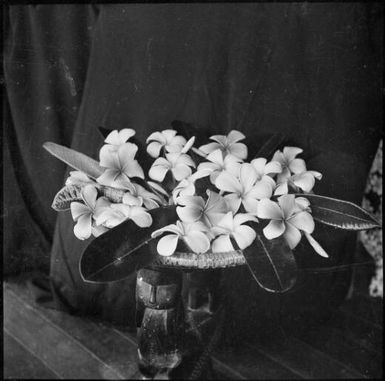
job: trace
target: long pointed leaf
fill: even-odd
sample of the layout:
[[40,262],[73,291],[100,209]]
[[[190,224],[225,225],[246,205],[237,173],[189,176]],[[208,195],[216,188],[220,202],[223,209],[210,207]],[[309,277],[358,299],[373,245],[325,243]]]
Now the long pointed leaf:
[[294,256],[285,239],[282,236],[272,240],[268,240],[261,234],[257,232],[257,236],[252,245],[243,250],[243,254],[246,260],[246,263],[255,281],[264,289],[270,292],[284,292],[292,288],[296,281],[297,277],[297,267]]
[[81,153],[74,150],[58,144],[51,142],[45,142],[42,147],[47,150],[51,154],[59,159],[71,167],[75,169],[83,172],[93,179],[95,179],[101,175],[104,171],[97,161]]
[[127,277],[138,268],[148,265],[158,255],[156,249],[155,244],[158,239],[151,238],[151,233],[160,228],[173,223],[178,219],[175,206],[168,206],[154,209],[148,212],[152,215],[153,221],[152,227],[144,228],[139,228],[132,220],[128,220],[118,225],[114,228],[94,239],[85,250],[82,255],[80,262],[80,273],[83,279],[88,282],[101,283],[116,281],[123,279]]
[[350,202],[333,198],[311,194],[297,194],[295,195],[307,198],[310,202],[313,218],[321,223],[343,229],[352,230],[365,230],[375,228],[381,226],[369,213],[362,208]]

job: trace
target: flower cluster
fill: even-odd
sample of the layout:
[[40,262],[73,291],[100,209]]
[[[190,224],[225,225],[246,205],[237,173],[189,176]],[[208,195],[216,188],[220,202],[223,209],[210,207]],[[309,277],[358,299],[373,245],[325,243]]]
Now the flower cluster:
[[[138,146],[129,141],[136,133],[131,128],[118,131],[111,131],[99,153],[100,165],[104,170],[103,174],[94,181],[81,172],[72,172],[67,184],[83,183],[81,195],[83,202],[71,202],[72,218],[77,222],[74,229],[75,235],[80,239],[86,239],[92,234],[96,236],[128,219],[132,220],[140,227],[149,227],[152,223],[152,217],[148,211],[163,205],[175,204],[179,220],[152,233],[152,237],[159,237],[157,248],[159,255],[169,256],[178,250],[178,245],[186,245],[188,250],[198,254],[208,252],[226,252],[249,247],[256,237],[255,224],[264,224],[263,233],[267,239],[273,239],[283,235],[291,249],[295,248],[304,235],[319,255],[328,256],[312,236],[314,225],[310,204],[306,198],[322,175],[318,172],[307,169],[305,161],[297,156],[303,152],[300,148],[289,147],[276,151],[271,160],[261,157],[247,161],[248,147],[241,141],[246,138],[241,132],[233,130],[227,135],[215,135],[210,138],[213,142],[194,148],[195,136],[188,140],[171,129],[152,133],[147,140],[147,153],[154,159],[147,178],[141,166],[135,158]],[[102,191],[107,188],[114,189],[121,195],[118,202]]]

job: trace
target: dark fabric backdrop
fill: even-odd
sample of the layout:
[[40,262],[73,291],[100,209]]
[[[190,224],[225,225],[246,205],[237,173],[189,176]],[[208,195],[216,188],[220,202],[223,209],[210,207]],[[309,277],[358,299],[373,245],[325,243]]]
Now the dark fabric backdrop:
[[[224,133],[237,128],[246,134],[248,147],[255,151],[271,133],[281,132],[287,135],[288,143],[304,148],[309,168],[322,172],[324,177],[315,190],[319,193],[360,203],[368,171],[381,135],[382,109],[383,7],[381,3],[301,3],[213,4],[46,5],[10,6],[4,63],[9,111],[5,128],[4,259],[6,273],[14,273],[29,268],[46,270],[50,260],[50,284],[57,306],[71,312],[100,316],[118,323],[133,324],[133,278],[107,285],[90,285],[81,281],[78,271],[78,260],[83,249],[89,242],[78,241],[73,234],[73,222],[69,213],[55,214],[50,208],[51,200],[64,181],[65,167],[41,149],[42,142],[49,140],[69,146],[96,158],[102,140],[97,131],[98,125],[112,129],[135,128],[142,143],[152,131],[168,128],[175,118],[215,133]],[[349,281],[349,272],[306,276],[301,277],[296,290],[282,297],[265,293],[255,288],[245,268],[225,271],[230,323],[239,331],[262,326],[268,321],[292,319],[302,324],[301,315],[309,313],[319,317],[338,303],[345,294]],[[304,244],[295,252],[300,266],[323,266],[350,262],[355,243],[355,234],[317,227],[316,236],[331,255],[330,262],[320,258]]]

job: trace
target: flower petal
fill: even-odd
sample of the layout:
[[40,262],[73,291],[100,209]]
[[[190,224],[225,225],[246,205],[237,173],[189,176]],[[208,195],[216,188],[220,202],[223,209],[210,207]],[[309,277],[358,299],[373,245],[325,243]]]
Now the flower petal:
[[90,214],[91,212],[88,206],[83,204],[84,203],[76,202],[71,202],[70,207],[73,220],[76,221],[83,215]]
[[195,207],[191,207],[187,206],[183,207],[178,206],[176,209],[178,215],[180,219],[184,222],[191,223],[196,221],[200,219],[202,215],[202,209]]
[[226,235],[221,235],[219,236],[212,242],[211,247],[212,251],[215,253],[227,252],[234,251],[234,248],[231,242],[230,237],[227,233]]
[[284,233],[284,237],[286,240],[290,248],[290,249],[294,249],[297,246],[301,239],[301,234],[299,230],[295,227],[289,223],[287,223],[286,226],[286,228]]
[[320,246],[320,245],[309,233],[305,232],[305,235],[308,240],[308,241],[317,253],[323,257],[327,258],[329,257],[325,250]]
[[251,164],[255,169],[258,175],[261,176],[265,174],[265,168],[267,160],[266,158],[262,158],[262,157],[260,158],[252,159]]
[[164,145],[166,144],[166,138],[161,132],[157,131],[149,135],[147,139],[146,138],[146,143],[147,143],[152,140],[156,141]]
[[246,195],[248,198],[261,199],[265,198],[269,198],[272,196],[273,190],[272,184],[268,181],[264,180],[260,180],[262,181],[259,181],[248,191]]
[[137,160],[132,160],[127,161],[124,166],[123,171],[128,177],[138,177],[144,179],[144,173],[142,168],[138,162]]
[[242,199],[242,203],[246,211],[246,212],[250,213],[257,214],[258,210],[258,206],[259,202],[257,199],[249,197],[244,198]]
[[159,157],[160,151],[163,145],[156,141],[153,141],[148,145],[146,150],[151,157],[155,158]]
[[285,225],[283,221],[281,220],[271,220],[269,224],[263,229],[263,232],[266,238],[270,240],[276,238],[280,236],[284,233],[285,229]]
[[246,213],[239,213],[235,215],[233,221],[234,219],[234,225],[237,226],[238,226],[246,222],[251,221],[258,222],[258,220],[254,215]]
[[100,150],[99,152],[100,166],[104,167],[105,168],[119,168],[119,162],[118,155],[116,151],[111,151],[108,145],[104,145]]
[[201,151],[206,154],[208,154],[218,149],[221,149],[221,145],[213,142],[214,143],[209,143],[205,145],[200,146],[199,149]]
[[220,174],[217,178],[215,182],[216,187],[220,190],[227,191],[225,192],[239,193],[239,195],[242,191],[242,187],[241,184],[237,178],[233,175],[225,171]]
[[311,174],[318,180],[321,180],[322,179],[322,175],[321,173],[316,171],[310,170],[311,171],[307,171]]
[[227,136],[227,140],[229,144],[235,143],[246,138],[246,136],[242,133],[239,131],[235,130],[231,130]]
[[160,255],[165,256],[171,256],[175,252],[179,238],[178,235],[172,234],[168,235],[166,235],[159,240],[157,246],[157,250]]
[[118,173],[116,170],[112,169],[106,169],[101,176],[100,176],[96,179],[99,184],[103,185],[110,186],[114,183],[115,179],[118,174]]
[[278,183],[274,191],[274,195],[283,195],[288,194],[288,186],[287,181],[279,183]]
[[151,179],[161,182],[163,181],[166,175],[166,174],[170,168],[162,165],[153,165],[150,169],[148,174]]
[[234,193],[227,194],[229,195],[224,196],[225,201],[229,210],[230,210],[234,213],[237,213],[239,209],[242,202],[242,200],[238,195]]
[[256,238],[256,234],[255,230],[250,227],[246,225],[238,226],[235,232],[233,232],[233,236],[239,247],[242,250],[251,245],[255,238]]
[[[223,153],[220,149],[215,149],[217,150],[213,151],[207,155],[206,159],[215,164],[219,165],[219,167],[223,167],[224,162]],[[204,164],[203,162],[202,164]]]
[[123,203],[131,206],[135,205],[136,206],[141,206],[143,202],[143,198],[134,196],[128,192],[127,192],[125,193],[124,194],[122,200]]
[[280,163],[277,161],[272,161],[268,163],[267,163],[264,169],[264,173],[266,174],[275,173],[279,173],[282,171],[282,167]]
[[278,198],[278,203],[280,207],[282,210],[284,217],[284,219],[289,219],[287,218],[291,217],[295,210],[295,196],[292,194],[286,194],[288,195],[283,195]]
[[249,163],[245,163],[241,165],[240,170],[240,181],[242,185],[245,192],[247,192],[250,190],[257,180],[257,173],[254,167]]
[[296,147],[284,147],[283,152],[283,154],[287,160],[287,161],[291,161],[299,154],[303,152],[304,151],[300,148]]
[[224,217],[219,221],[218,226],[223,228],[230,232],[232,232],[234,229],[234,225],[233,214],[230,210],[230,212],[226,213]]
[[283,218],[283,213],[281,209],[277,203],[269,199],[261,199],[258,205],[258,208],[257,217],[264,219],[282,220]]
[[83,240],[88,239],[91,235],[91,227],[92,217],[91,213],[87,213],[89,214],[84,214],[78,218],[77,223],[74,227],[74,233],[77,238],[81,240]]
[[159,236],[165,232],[170,232],[177,235],[181,235],[182,232],[177,225],[173,224],[170,224],[162,228],[155,230],[151,235],[152,238],[155,238]]
[[148,213],[147,213],[143,207],[136,206],[132,206],[134,207],[131,207],[130,217],[135,223],[137,225],[140,227],[148,227],[152,225],[152,216]]
[[290,169],[292,173],[297,174],[301,173],[306,171],[306,165],[304,160],[299,158],[291,161],[289,165],[289,169]]
[[210,247],[210,242],[206,234],[200,231],[192,231],[188,233],[190,234],[183,236],[184,240],[194,253],[200,254],[208,251]]
[[183,148],[180,152],[185,153],[187,153],[193,145],[195,141],[195,136],[194,136],[190,138],[185,144]]
[[313,218],[311,214],[307,212],[300,212],[298,213],[297,213],[287,220],[288,223],[290,223],[300,230],[301,230],[310,234],[314,231],[315,226]]
[[190,176],[192,172],[190,167],[186,166],[188,165],[180,164],[182,165],[178,165],[171,169],[171,171],[174,177],[177,181],[180,181]]
[[240,159],[244,160],[246,159],[248,154],[248,150],[246,145],[242,143],[234,143],[236,144],[232,144],[227,150],[227,152],[235,156]]
[[82,189],[81,194],[83,199],[86,205],[92,210],[95,208],[97,195],[97,189],[92,185],[87,185]]
[[314,176],[307,172],[303,172],[305,173],[298,174],[293,176],[292,179],[293,183],[300,188],[305,192],[310,192],[314,186],[315,182],[315,180]]

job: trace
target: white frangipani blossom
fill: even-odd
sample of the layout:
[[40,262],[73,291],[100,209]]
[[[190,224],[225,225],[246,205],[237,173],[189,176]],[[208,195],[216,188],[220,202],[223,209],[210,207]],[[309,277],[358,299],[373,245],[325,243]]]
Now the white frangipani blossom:
[[186,143],[186,139],[182,136],[178,135],[176,131],[171,129],[167,129],[160,132],[154,132],[147,138],[146,143],[149,143],[147,147],[147,151],[151,157],[155,158],[159,157],[161,149],[164,148],[166,153],[176,153],[181,152],[183,148]]
[[132,137],[136,134],[135,130],[127,128],[121,130],[120,131],[116,130],[111,131],[104,141],[106,143],[103,147],[103,149],[107,149],[109,150],[116,151],[119,147],[125,143]]
[[76,224],[74,227],[74,234],[78,239],[83,240],[87,239],[92,235],[97,236],[105,232],[107,229],[102,226],[98,226],[93,223],[93,217],[99,210],[109,206],[112,204],[104,197],[97,198],[97,189],[91,185],[87,185],[82,189],[81,194],[84,204],[79,202],[72,202],[70,206],[72,216]]
[[301,231],[303,232],[317,253],[322,256],[327,257],[326,253],[311,235],[315,226],[313,218],[309,212],[309,207],[308,200],[300,196],[297,201],[293,194],[282,195],[278,199],[278,203],[268,199],[264,199],[260,201],[257,215],[259,218],[271,220],[267,226],[262,230],[267,239],[273,239],[283,235],[291,249],[295,248],[301,240]]
[[210,137],[210,139],[216,141],[199,147],[199,151],[208,154],[218,149],[220,149],[225,155],[230,154],[242,160],[246,160],[248,152],[247,146],[239,141],[245,139],[245,135],[240,132],[236,130],[232,130],[228,135],[215,135]]
[[188,177],[184,179],[174,188],[173,193],[173,197],[174,203],[177,203],[176,199],[180,196],[192,196],[195,194],[196,190],[195,183],[196,181],[209,175],[212,172],[209,170],[199,170],[198,168],[198,170]]
[[242,225],[246,222],[251,221],[257,222],[258,221],[256,217],[249,214],[239,213],[234,216],[232,212],[228,212],[218,223],[212,230],[216,237],[212,243],[212,252],[226,252],[235,250],[230,238],[233,238],[241,251],[249,246],[250,246],[256,237],[256,233],[254,229],[246,225]]
[[201,220],[209,227],[214,226],[221,220],[228,210],[227,205],[223,197],[212,191],[208,190],[207,192],[208,198],[206,202],[201,196],[182,196],[177,199],[178,206],[177,206],[176,210],[179,217],[183,222],[190,223]]
[[181,238],[193,252],[199,254],[204,253],[210,249],[210,241],[206,234],[208,230],[204,223],[199,221],[191,223],[184,223],[178,220],[175,224],[171,224],[164,227],[153,232],[151,236],[155,238],[165,233],[172,233],[163,236],[158,242],[157,247],[158,253],[163,256],[168,256],[173,255],[177,247],[178,241]]
[[242,203],[246,212],[252,213],[256,213],[258,209],[258,200],[265,198],[270,198],[272,195],[274,185],[270,181],[263,178],[263,177],[258,181],[258,175],[254,167],[249,163],[242,163],[239,172],[239,178],[226,171],[221,173],[217,178],[215,184],[218,189],[225,192],[230,192],[225,197],[226,201],[233,213],[237,212]]
[[239,172],[240,164],[241,160],[235,156],[231,154],[226,155],[219,149],[218,149],[208,154],[206,158],[208,161],[200,163],[197,169],[198,171],[203,170],[210,171],[210,180],[212,184],[215,184],[216,179],[221,172],[226,171],[236,176],[237,176]]
[[174,178],[178,181],[180,181],[190,176],[192,173],[191,167],[195,169],[195,163],[188,154],[182,153],[167,153],[165,158],[161,157],[156,159],[149,171],[150,178],[159,182],[163,181],[168,171],[172,171],[171,172]]
[[289,186],[297,191],[300,189],[306,193],[311,192],[315,184],[315,179],[321,180],[322,174],[316,171],[306,171],[301,173],[292,175],[288,177],[284,177],[282,178],[278,177],[278,182],[276,187],[274,191],[274,195],[281,195],[289,193]]
[[137,145],[129,142],[119,146],[119,147],[116,151],[102,150],[100,152],[100,166],[104,167],[105,169],[104,173],[97,178],[97,182],[103,185],[117,187],[122,180],[130,180],[130,178],[137,177],[144,179],[144,174],[143,170],[135,158],[136,153],[138,149]]
[[300,158],[296,158],[296,156],[304,151],[300,148],[294,147],[284,147],[283,151],[277,150],[273,156],[272,161],[277,161],[281,164],[282,170],[278,177],[279,177],[278,182],[282,179],[288,177],[292,174],[298,174],[306,171],[306,165],[304,160]]

